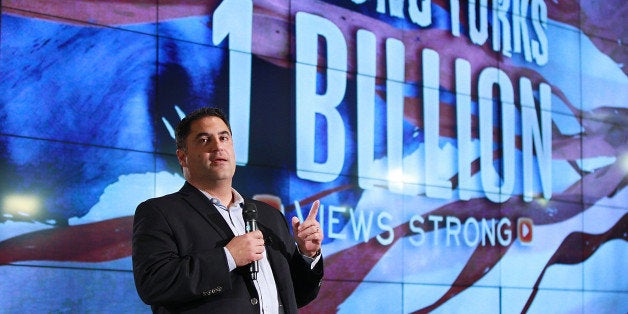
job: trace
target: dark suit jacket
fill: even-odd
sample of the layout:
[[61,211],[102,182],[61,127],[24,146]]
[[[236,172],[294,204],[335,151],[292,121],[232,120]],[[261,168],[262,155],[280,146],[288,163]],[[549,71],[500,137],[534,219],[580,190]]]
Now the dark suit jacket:
[[[152,307],[153,312],[220,313],[260,313],[257,293],[248,274],[248,267],[240,267],[230,272],[223,247],[235,236],[218,211],[200,191],[186,182],[179,192],[145,201],[137,207],[134,219],[132,248],[133,270],[136,287],[140,298]],[[305,306],[317,296],[323,275],[323,262],[321,258],[313,270],[299,253],[284,216],[276,209],[262,202],[246,198],[246,202],[255,202],[258,210],[258,225],[265,238],[267,256],[273,271],[280,300],[286,313],[297,313],[297,307]]]

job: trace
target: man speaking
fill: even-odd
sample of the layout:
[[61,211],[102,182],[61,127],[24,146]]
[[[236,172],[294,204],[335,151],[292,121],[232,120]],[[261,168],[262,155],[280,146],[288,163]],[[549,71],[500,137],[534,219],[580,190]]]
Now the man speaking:
[[236,168],[231,129],[225,116],[218,108],[201,108],[186,116],[176,128],[177,157],[187,181],[178,192],[158,198],[149,199],[138,206],[134,218],[132,250],[134,280],[140,298],[157,313],[297,313],[297,308],[306,305],[317,296],[323,278],[323,262],[320,249],[324,235],[316,218],[319,201],[314,202],[306,219],[301,222],[295,216],[292,221],[293,235],[291,235],[284,216],[276,209],[265,203],[241,196],[231,185]]

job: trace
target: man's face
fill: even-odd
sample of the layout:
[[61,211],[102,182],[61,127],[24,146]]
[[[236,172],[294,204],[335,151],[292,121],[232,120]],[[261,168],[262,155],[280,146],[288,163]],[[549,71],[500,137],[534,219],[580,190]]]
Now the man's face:
[[205,184],[216,183],[221,180],[226,180],[230,184],[232,178],[235,172],[235,156],[232,137],[228,127],[220,118],[212,116],[208,116],[195,121],[191,125],[190,132],[186,139],[187,153],[177,149],[177,156],[186,176],[186,179],[192,183]]

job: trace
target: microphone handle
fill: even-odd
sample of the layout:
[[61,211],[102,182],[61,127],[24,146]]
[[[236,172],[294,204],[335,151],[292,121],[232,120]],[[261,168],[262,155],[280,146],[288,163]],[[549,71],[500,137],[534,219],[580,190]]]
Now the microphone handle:
[[[253,261],[253,262],[249,264],[249,272],[251,276],[252,279],[255,280],[257,279],[257,274],[259,271],[259,266],[258,261]],[[247,233],[250,232],[258,230],[258,228],[257,223],[255,219],[253,219],[245,221],[245,229]]]
[[246,233],[247,233],[258,230],[258,226],[257,223],[255,219],[253,219],[245,221],[245,229]]

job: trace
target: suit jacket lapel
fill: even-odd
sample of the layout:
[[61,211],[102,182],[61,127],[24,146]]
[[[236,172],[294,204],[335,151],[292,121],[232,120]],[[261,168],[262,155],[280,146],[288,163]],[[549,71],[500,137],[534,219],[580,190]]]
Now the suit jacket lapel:
[[186,181],[184,185],[179,192],[183,197],[183,199],[209,223],[220,235],[226,239],[230,239],[235,236],[223,218],[218,211],[218,210],[209,200],[204,194]]

